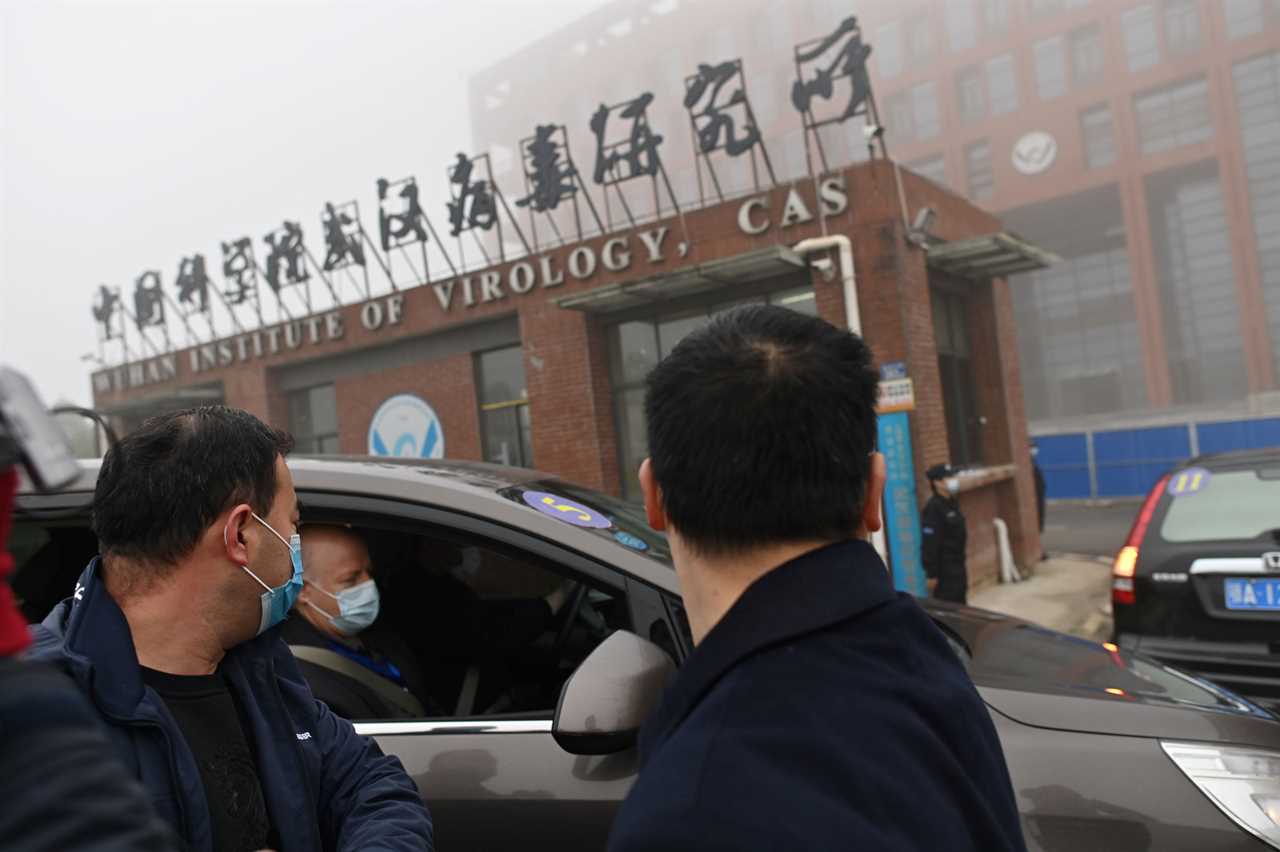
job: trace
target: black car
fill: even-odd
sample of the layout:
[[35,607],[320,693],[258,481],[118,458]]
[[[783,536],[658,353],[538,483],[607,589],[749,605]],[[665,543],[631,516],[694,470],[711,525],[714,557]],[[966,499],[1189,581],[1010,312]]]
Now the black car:
[[1123,649],[1139,652],[1200,675],[1270,708],[1280,707],[1280,449],[1270,449],[1198,457],[1160,478],[1147,497],[1113,566],[1114,641]]

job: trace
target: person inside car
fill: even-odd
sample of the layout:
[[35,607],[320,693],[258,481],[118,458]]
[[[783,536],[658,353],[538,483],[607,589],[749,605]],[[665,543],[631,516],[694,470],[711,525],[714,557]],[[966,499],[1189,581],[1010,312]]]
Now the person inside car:
[[770,305],[724,313],[683,339],[647,378],[645,409],[650,456],[638,471],[649,524],[666,532],[696,647],[639,733],[640,775],[614,821],[610,852],[753,849],[1001,850],[1025,851],[1016,802],[999,740],[987,709],[949,642],[911,596],[896,593],[884,563],[866,538],[881,527],[880,507],[886,480],[885,460],[876,450],[878,373],[863,340],[822,320]]
[[102,720],[117,752],[136,772],[160,815],[191,849],[343,849],[432,850],[433,828],[426,806],[400,763],[315,699],[278,630],[302,586],[303,569],[297,496],[285,461],[292,439],[246,412],[218,405],[179,411],[150,419],[106,452],[97,480],[91,515],[102,553],[82,573],[72,596],[61,602],[33,632],[33,656],[68,671]]
[[280,634],[290,647],[314,693],[336,713],[348,719],[416,718],[443,715],[429,698],[419,664],[413,654],[394,632],[374,626],[380,613],[380,591],[372,576],[369,549],[361,536],[347,527],[309,524],[302,528],[302,549],[305,567],[304,585],[293,608],[293,615],[285,621]]

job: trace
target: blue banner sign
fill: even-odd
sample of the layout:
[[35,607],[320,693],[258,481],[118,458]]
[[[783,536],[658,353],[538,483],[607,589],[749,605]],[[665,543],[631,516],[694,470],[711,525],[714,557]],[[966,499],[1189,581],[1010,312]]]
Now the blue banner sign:
[[916,492],[916,483],[908,416],[906,411],[881,415],[878,419],[878,433],[879,449],[886,459],[887,478],[884,502],[886,536],[895,588],[920,597],[926,596],[927,590],[921,559],[921,531]]

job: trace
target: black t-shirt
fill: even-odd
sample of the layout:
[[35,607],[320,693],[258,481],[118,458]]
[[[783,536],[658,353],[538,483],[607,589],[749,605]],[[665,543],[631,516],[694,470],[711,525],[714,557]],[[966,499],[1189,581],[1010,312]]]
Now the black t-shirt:
[[278,847],[270,823],[250,737],[246,733],[247,728],[235,698],[220,669],[211,675],[189,676],[172,675],[143,667],[143,680],[160,695],[182,731],[198,765],[210,813],[214,849],[220,852],[241,852]]

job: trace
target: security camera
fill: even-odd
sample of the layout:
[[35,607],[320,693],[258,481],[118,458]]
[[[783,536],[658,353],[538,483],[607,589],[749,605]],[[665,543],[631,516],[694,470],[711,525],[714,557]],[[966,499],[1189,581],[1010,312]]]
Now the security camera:
[[832,261],[829,257],[822,256],[814,258],[810,261],[810,265],[821,273],[826,281],[830,281],[834,276],[834,265]]
[[870,143],[882,136],[883,136],[885,129],[882,125],[874,124],[865,124],[862,129],[865,141]]

